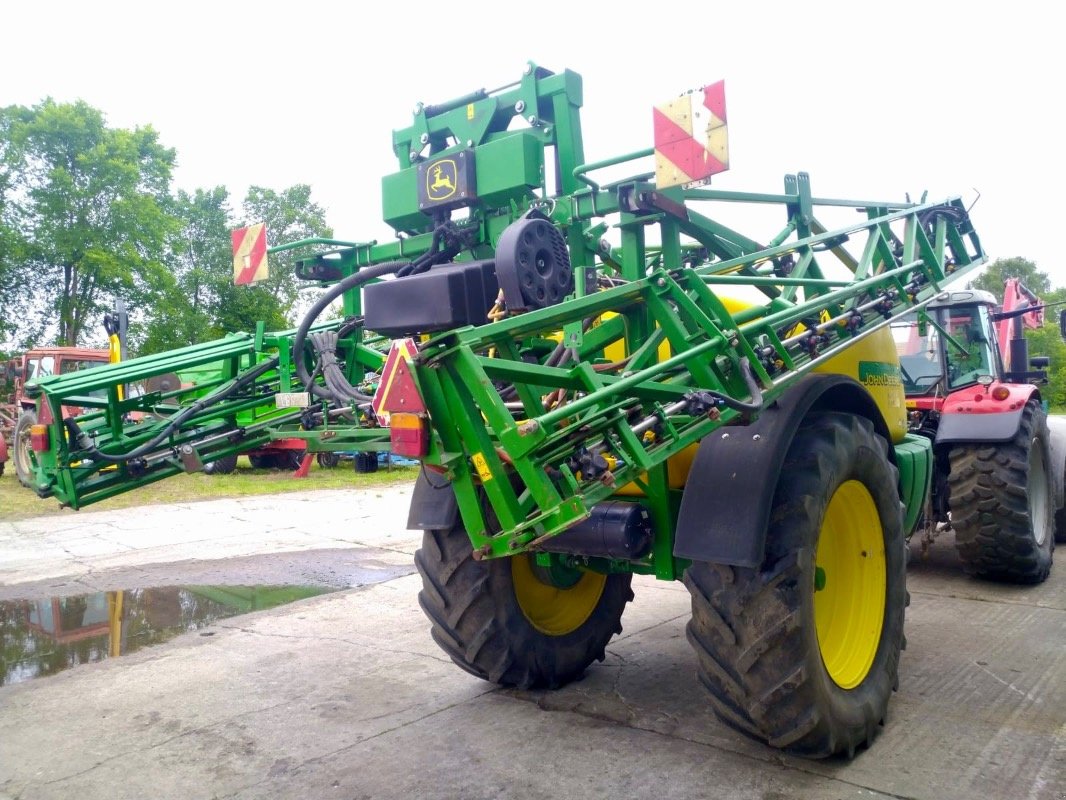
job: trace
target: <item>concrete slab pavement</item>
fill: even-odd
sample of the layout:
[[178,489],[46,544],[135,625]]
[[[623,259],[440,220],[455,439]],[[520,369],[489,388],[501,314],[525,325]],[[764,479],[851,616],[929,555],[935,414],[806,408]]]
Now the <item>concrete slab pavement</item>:
[[[161,646],[33,682],[0,688],[0,796],[35,798],[157,797],[162,798],[454,798],[665,797],[792,798],[1066,798],[1066,574],[1061,563],[1043,586],[1023,588],[982,584],[963,576],[947,536],[910,569],[909,645],[887,725],[872,749],[849,761],[810,762],[792,758],[739,736],[716,721],[695,678],[692,654],[683,634],[690,603],[683,587],[642,578],[605,662],[592,667],[584,679],[554,693],[497,689],[458,670],[434,645],[417,602],[418,578],[412,574],[224,622]],[[298,520],[320,512],[351,514],[352,498],[310,503],[316,511],[282,502],[263,518],[255,508],[231,512],[253,518],[248,535],[267,518],[286,532],[300,528],[303,537],[267,535],[266,550],[294,541],[314,552],[313,537],[336,552],[376,546],[398,557],[412,550],[416,540],[395,510],[406,498],[386,499],[395,512],[369,524],[376,534],[340,540]],[[5,593],[58,575],[107,580],[110,569],[137,569],[138,551],[160,571],[168,553],[189,553],[181,542],[138,547],[138,540],[106,533],[117,549],[111,554],[59,555],[55,566],[25,555],[22,569],[4,567]],[[235,547],[194,531],[205,559]],[[171,508],[164,512],[171,527],[206,516]],[[58,555],[67,541],[57,533],[37,529]],[[64,535],[97,537],[89,523]],[[206,518],[219,520],[231,513],[220,504]],[[0,527],[0,549],[12,546]],[[229,559],[209,562],[223,572]]]
[[[411,486],[405,485],[358,491],[316,491],[136,508],[102,512],[85,511],[75,515],[49,516],[14,522],[0,521],[0,600],[13,585],[42,582],[55,578],[105,578],[111,571],[188,561],[204,561],[332,549],[368,549],[390,564],[409,564],[421,535],[405,529]],[[127,584],[113,583],[96,588],[133,588]]]

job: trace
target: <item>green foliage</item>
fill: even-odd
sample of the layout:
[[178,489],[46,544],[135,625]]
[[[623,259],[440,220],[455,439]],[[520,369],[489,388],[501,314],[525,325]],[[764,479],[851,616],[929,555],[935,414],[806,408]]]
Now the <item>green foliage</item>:
[[134,335],[142,355],[222,337],[230,331],[254,331],[257,321],[264,321],[268,330],[285,328],[295,324],[292,315],[299,287],[293,272],[292,258],[287,254],[269,255],[270,278],[252,286],[233,286],[231,229],[265,221],[269,244],[332,234],[324,219],[324,210],[310,199],[310,186],[296,185],[280,192],[252,186],[242,206],[241,219],[235,220],[229,206],[229,192],[222,186],[189,194],[181,190],[171,205],[172,211],[181,221],[181,228],[169,243],[168,261],[174,274],[173,283],[165,293],[158,308],[150,310]]
[[981,289],[992,293],[1001,301],[1005,279],[1018,277],[1024,285],[1040,297],[1050,292],[1051,284],[1047,274],[1039,270],[1034,262],[1021,257],[995,259],[978,278],[968,284],[972,288]]
[[[1041,388],[1042,398],[1048,402],[1052,409],[1061,412],[1066,405],[1066,344],[1062,340],[1059,325],[1059,310],[1066,306],[1058,306],[1047,309],[1045,313],[1045,323],[1041,328],[1026,330],[1026,337],[1028,341],[1030,356],[1050,356],[1049,383]],[[1066,301],[1066,289],[1059,289],[1041,295],[1041,299],[1047,303]]]
[[30,294],[28,267],[25,261],[25,241],[20,231],[19,208],[15,205],[14,168],[10,132],[16,116],[17,107],[0,108],[0,302],[4,313],[0,313],[0,341],[16,332],[18,315],[12,313],[11,309],[26,307]]
[[23,327],[54,328],[59,345],[77,345],[89,329],[94,330],[114,297],[121,297],[133,308],[149,307],[169,285],[171,276],[162,259],[167,238],[177,227],[177,219],[167,212],[174,151],[163,147],[151,126],[132,130],[109,128],[100,112],[83,102],[60,104],[48,98],[34,108],[8,107],[4,151],[8,227],[21,244],[20,263],[16,268],[37,301]]
[[181,227],[169,243],[168,263],[174,278],[157,307],[147,310],[143,321],[130,336],[137,341],[138,354],[149,354],[221,337],[226,331],[218,325],[220,295],[232,281],[229,195],[225,187],[219,186],[209,190],[198,189],[192,194],[180,190],[172,203],[171,210],[181,221]]

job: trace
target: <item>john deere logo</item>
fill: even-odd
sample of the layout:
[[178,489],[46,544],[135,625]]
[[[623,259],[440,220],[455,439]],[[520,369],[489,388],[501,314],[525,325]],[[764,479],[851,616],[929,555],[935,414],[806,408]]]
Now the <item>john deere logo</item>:
[[457,167],[455,161],[451,159],[443,159],[432,164],[426,172],[426,193],[429,200],[435,202],[445,200],[453,196],[457,190]]
[[899,367],[891,363],[872,361],[859,361],[858,366],[858,378],[861,383],[869,387],[892,387],[901,385],[901,377]]

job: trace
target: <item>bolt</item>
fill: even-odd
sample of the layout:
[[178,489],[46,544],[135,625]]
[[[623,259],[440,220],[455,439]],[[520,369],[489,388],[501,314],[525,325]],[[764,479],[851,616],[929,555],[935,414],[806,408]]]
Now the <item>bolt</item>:
[[531,115],[527,118],[527,122],[532,126],[536,126],[539,121],[537,115]]
[[722,434],[722,439],[724,439],[729,438],[730,434],[727,432]]
[[479,548],[473,550],[472,556],[475,561],[483,560],[485,557],[491,554],[491,546],[487,544]]
[[419,102],[415,104],[413,112],[416,115],[420,114],[423,111],[424,107],[423,103]]
[[514,109],[516,113],[520,114],[524,112],[526,106],[525,102],[521,100],[515,103]]
[[665,287],[666,286],[666,282],[664,278],[659,278],[657,281],[657,286],[661,287]]
[[755,441],[759,441],[762,438],[760,434],[754,434],[752,438],[754,442]]
[[731,347],[736,348],[739,344],[739,338],[735,337],[729,340],[731,341],[729,342]]
[[418,157],[418,153],[417,152],[412,150],[409,154],[409,158],[412,162],[413,161]]
[[190,454],[194,451],[191,445],[185,444],[187,445],[182,446],[181,451],[184,454]]
[[532,69],[533,69],[532,65],[533,64],[527,63],[523,71],[523,74],[528,75],[532,73]]
[[707,413],[708,418],[713,421],[717,421],[721,417],[721,413],[718,408],[712,407]]
[[466,146],[469,147],[473,147],[474,145],[474,140],[469,138],[466,142]]
[[523,436],[534,434],[540,430],[540,423],[536,420],[529,420],[518,426],[518,435]]

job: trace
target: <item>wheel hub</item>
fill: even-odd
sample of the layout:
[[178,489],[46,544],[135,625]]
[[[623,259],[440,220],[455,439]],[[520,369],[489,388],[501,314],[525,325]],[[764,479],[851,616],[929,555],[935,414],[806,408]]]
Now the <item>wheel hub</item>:
[[843,483],[834,493],[827,508],[819,536],[816,556],[814,608],[818,643],[824,665],[831,679],[843,689],[852,689],[862,683],[871,668],[880,642],[886,602],[886,564],[883,533],[877,508],[868,489],[860,481],[850,480]]

